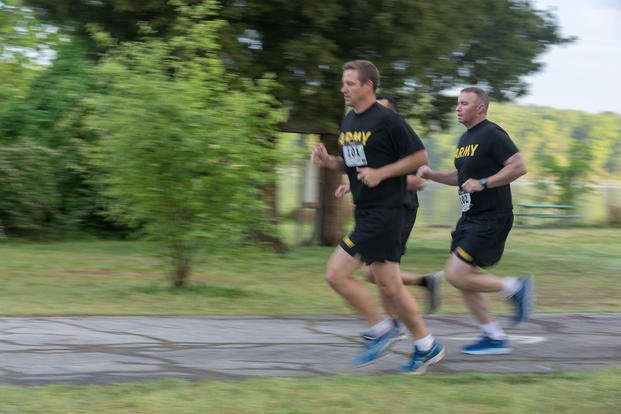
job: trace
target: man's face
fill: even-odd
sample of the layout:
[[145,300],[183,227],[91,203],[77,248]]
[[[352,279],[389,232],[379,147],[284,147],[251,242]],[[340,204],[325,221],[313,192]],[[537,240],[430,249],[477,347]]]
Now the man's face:
[[479,102],[476,94],[472,92],[464,92],[459,95],[456,109],[457,113],[457,117],[458,121],[467,127],[473,124],[478,119],[480,114],[483,109],[483,104]]
[[343,94],[346,105],[354,108],[363,101],[373,91],[371,82],[368,81],[362,85],[358,79],[358,70],[348,69],[343,72],[342,79],[342,84],[341,91]]

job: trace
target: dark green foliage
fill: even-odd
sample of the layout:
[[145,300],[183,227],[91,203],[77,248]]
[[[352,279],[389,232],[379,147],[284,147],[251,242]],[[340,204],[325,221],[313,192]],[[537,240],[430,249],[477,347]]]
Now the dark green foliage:
[[[35,6],[40,18],[74,32],[77,36],[98,39],[98,44],[90,48],[92,58],[122,42],[139,40],[143,29],[166,42],[175,38],[180,15],[189,27],[204,21],[221,20],[216,41],[223,46],[217,52],[228,73],[240,79],[259,79],[266,73],[274,73],[276,82],[270,90],[289,111],[289,119],[280,125],[283,130],[328,133],[336,131],[343,112],[343,100],[338,92],[343,61],[361,58],[373,60],[382,72],[381,93],[397,95],[403,113],[415,121],[417,130],[421,133],[445,127],[450,117],[448,110],[454,106],[453,98],[444,95],[460,85],[476,83],[487,87],[496,99],[510,99],[525,93],[524,77],[540,68],[536,58],[550,46],[567,42],[559,34],[554,16],[533,9],[529,2],[518,0],[474,0],[466,3],[458,0],[333,0],[317,2],[274,0],[222,0],[212,14],[193,14],[182,17],[180,5],[200,5],[201,1],[131,0],[24,0],[28,5]],[[182,47],[174,53],[175,59],[186,60],[185,51]],[[269,184],[263,188],[265,198],[273,197]],[[240,82],[231,82],[228,86],[237,90]],[[328,215],[334,211],[323,206]],[[326,224],[334,221],[325,216]]]
[[[0,209],[5,229],[8,234],[42,237],[58,236],[87,232],[100,234],[114,227],[99,214],[102,207],[92,186],[85,179],[96,174],[96,170],[87,163],[80,151],[80,147],[94,138],[82,125],[86,109],[82,104],[86,96],[94,91],[95,85],[92,74],[93,62],[86,58],[87,48],[79,39],[67,39],[58,44],[53,65],[49,68],[33,71],[28,82],[18,94],[9,97],[0,111],[0,143],[11,147],[4,150],[33,155],[34,148],[38,153],[36,165],[15,165],[11,168],[9,159],[4,168],[31,169],[31,173],[27,174],[23,171],[18,175],[11,175],[13,180],[20,179],[20,185],[9,187],[14,189],[10,197],[5,198]],[[47,200],[33,204],[27,200],[39,199],[45,195]],[[36,215],[23,206],[31,205],[39,211]],[[30,221],[12,220],[17,215],[28,217]],[[28,70],[23,69],[22,76],[30,74]]]
[[462,84],[487,85],[495,98],[509,99],[524,94],[526,87],[522,77],[539,69],[536,57],[552,45],[566,42],[558,34],[554,16],[533,10],[528,2],[507,0],[449,1],[414,0],[390,1],[347,0],[316,3],[278,0],[251,0],[243,2],[224,0],[223,14],[229,23],[230,48],[225,49],[232,68],[243,73],[275,72],[282,87],[277,96],[293,106],[291,123],[303,125],[315,123],[315,131],[333,130],[341,117],[343,103],[339,93],[341,66],[344,61],[361,58],[373,60],[382,72],[381,93],[398,95],[401,109],[428,126],[437,123],[445,126],[447,110],[455,104],[441,93]]
[[262,186],[275,180],[272,173],[276,160],[269,143],[282,116],[269,93],[272,81],[268,78],[245,82],[227,75],[218,57],[216,34],[221,22],[204,18],[215,14],[214,2],[207,0],[191,7],[179,2],[180,13],[169,41],[147,36],[139,42],[125,42],[107,54],[98,67],[97,76],[102,92],[92,96],[87,103],[91,111],[86,121],[89,128],[98,138],[85,154],[103,172],[92,178],[104,197],[108,216],[130,226],[141,225],[145,235],[162,243],[164,255],[171,265],[171,280],[174,286],[182,286],[187,283],[195,251],[204,243],[235,244],[245,239],[250,230],[259,230],[266,234],[273,232],[266,214],[267,207],[260,197]]
[[[343,103],[338,91],[343,61],[365,57],[376,62],[382,73],[382,93],[398,95],[401,108],[427,126],[446,125],[447,113],[454,103],[441,94],[462,84],[487,85],[495,99],[510,99],[524,94],[527,88],[523,78],[541,68],[536,58],[551,46],[571,40],[559,35],[554,15],[533,9],[529,2],[518,0],[474,0],[466,3],[458,0],[335,0],[316,2],[273,0],[222,0],[217,17],[227,22],[220,30],[221,55],[230,70],[250,78],[257,78],[268,72],[275,73],[280,86],[277,97],[292,108],[288,126],[319,132],[334,132],[342,115]],[[174,1],[105,0],[96,2],[85,0],[26,0],[27,4],[38,7],[42,18],[86,34],[94,23],[117,40],[136,40],[140,35],[138,22],[145,22],[161,37],[170,37],[177,12]]]
[[53,166],[54,152],[46,148],[38,146],[31,139],[21,139],[12,144],[0,147],[0,236],[4,233],[34,238],[38,238],[44,232],[44,228],[56,211],[58,206],[58,196],[53,178]]
[[122,40],[136,40],[139,36],[139,29],[136,23],[140,21],[149,21],[155,29],[161,29],[168,28],[175,18],[175,9],[171,1],[165,0],[101,0],[97,1],[87,0],[23,0],[24,3],[34,8],[38,13],[38,17],[69,30],[73,31],[80,36],[84,36],[88,33],[87,26],[91,23],[98,23],[104,31],[112,34],[114,38]]

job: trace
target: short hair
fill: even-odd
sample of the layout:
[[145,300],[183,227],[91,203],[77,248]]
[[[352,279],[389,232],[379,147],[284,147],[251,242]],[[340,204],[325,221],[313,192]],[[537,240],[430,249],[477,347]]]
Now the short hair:
[[386,100],[388,103],[388,108],[389,108],[395,112],[398,112],[396,101],[394,97],[390,96],[377,96],[376,99],[379,100]]
[[489,105],[489,99],[488,95],[483,89],[478,87],[471,86],[469,87],[464,88],[460,91],[460,95],[462,93],[474,93],[477,97],[478,101],[484,104],[486,111]]
[[356,70],[358,74],[358,78],[359,82],[363,84],[368,81],[372,81],[374,93],[379,86],[380,78],[379,70],[377,68],[373,63],[367,60],[355,60],[347,62],[343,65],[343,71],[348,70]]

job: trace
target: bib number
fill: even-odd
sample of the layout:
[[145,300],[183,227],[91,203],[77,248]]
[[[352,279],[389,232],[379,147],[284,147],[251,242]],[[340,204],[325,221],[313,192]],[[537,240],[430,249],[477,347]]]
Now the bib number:
[[351,143],[343,146],[343,156],[345,163],[348,167],[358,167],[367,166],[367,161],[366,156],[363,145],[359,143]]
[[459,195],[460,202],[461,206],[461,211],[463,212],[468,212],[472,205],[471,200],[471,194],[466,192],[460,192]]

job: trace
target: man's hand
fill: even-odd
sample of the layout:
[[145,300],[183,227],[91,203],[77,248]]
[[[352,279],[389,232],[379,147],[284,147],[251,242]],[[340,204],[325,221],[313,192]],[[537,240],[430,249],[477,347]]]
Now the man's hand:
[[470,178],[464,182],[461,186],[461,190],[468,193],[472,193],[482,191],[484,190],[484,186],[481,184],[479,179],[476,179]]
[[424,188],[425,184],[425,180],[422,178],[416,175],[408,175],[406,179],[407,186],[407,190],[410,191],[422,191]]
[[335,193],[335,197],[340,199],[341,198],[347,193],[350,191],[350,187],[349,184],[342,184],[336,189]]
[[433,171],[428,165],[424,165],[418,168],[416,175],[418,175],[417,176],[425,179],[429,179]]
[[313,149],[311,153],[311,161],[316,165],[322,167],[327,167],[330,159],[330,155],[328,153],[326,148],[323,143],[318,143]]
[[357,175],[358,180],[362,181],[365,185],[372,188],[378,186],[382,180],[380,172],[376,169],[368,167],[357,167],[356,170],[358,174]]

